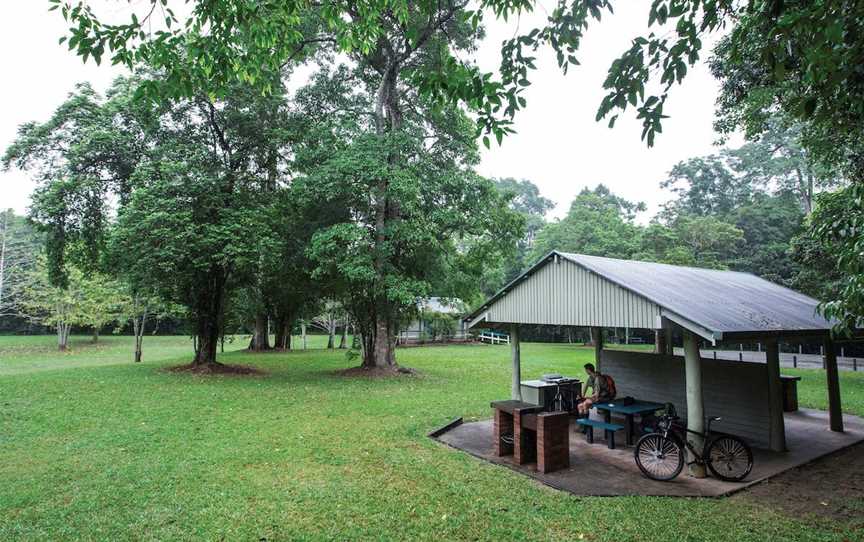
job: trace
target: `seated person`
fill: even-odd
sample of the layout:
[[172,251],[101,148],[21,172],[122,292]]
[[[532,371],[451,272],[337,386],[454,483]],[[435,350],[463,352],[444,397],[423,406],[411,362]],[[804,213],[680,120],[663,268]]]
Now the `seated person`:
[[[579,402],[577,408],[580,416],[587,416],[590,409],[594,403],[601,402],[607,402],[614,399],[614,393],[610,388],[607,378],[598,371],[593,364],[589,363],[583,367],[588,375],[588,379],[583,386],[583,400]],[[590,387],[593,392],[592,396],[588,396],[587,392]]]

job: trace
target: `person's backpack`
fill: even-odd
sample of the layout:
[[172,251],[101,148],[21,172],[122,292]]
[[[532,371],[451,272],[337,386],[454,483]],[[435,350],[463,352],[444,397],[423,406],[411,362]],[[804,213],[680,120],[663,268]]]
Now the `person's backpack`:
[[600,375],[605,379],[606,383],[606,389],[610,399],[614,399],[617,395],[617,391],[616,386],[614,380],[611,376],[604,374]]

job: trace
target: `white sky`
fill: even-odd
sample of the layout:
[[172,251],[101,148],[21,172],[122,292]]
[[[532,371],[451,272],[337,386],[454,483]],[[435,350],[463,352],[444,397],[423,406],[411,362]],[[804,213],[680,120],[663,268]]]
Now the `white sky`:
[[[480,173],[489,176],[525,178],[537,183],[543,195],[559,204],[552,216],[564,216],[572,198],[584,187],[603,182],[619,195],[648,204],[648,212],[640,220],[647,220],[670,195],[660,191],[659,184],[677,161],[714,152],[712,122],[717,86],[704,64],[690,70],[683,86],[675,89],[666,106],[667,121],[652,150],[640,140],[641,126],[632,110],[621,116],[614,129],[608,129],[605,122],[595,123],[594,116],[603,94],[602,84],[611,61],[627,48],[632,38],[644,32],[649,3],[625,0],[616,5],[616,14],[591,27],[578,54],[582,66],[572,67],[567,77],[560,74],[551,51],[540,51],[537,71],[530,76],[533,83],[525,95],[529,106],[516,117],[516,134],[505,139],[502,146],[484,150]],[[98,91],[104,90],[121,71],[104,63],[100,68],[91,62],[87,65],[56,42],[65,32],[64,22],[57,12],[48,13],[48,1],[32,0],[5,7],[0,23],[0,72],[7,75],[0,89],[0,149],[4,149],[14,140],[18,126],[25,121],[46,121],[78,81],[90,81]],[[13,170],[0,173],[0,207],[25,212],[34,185],[26,173]],[[487,27],[487,38],[476,59],[485,70],[497,68],[499,43],[514,34],[515,24],[496,23]],[[518,23],[523,31],[536,25],[524,20]]]

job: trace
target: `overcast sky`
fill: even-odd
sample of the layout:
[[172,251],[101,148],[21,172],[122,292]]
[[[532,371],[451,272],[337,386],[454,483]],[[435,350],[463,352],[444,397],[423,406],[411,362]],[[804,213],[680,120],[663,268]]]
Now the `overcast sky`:
[[[578,55],[582,65],[571,69],[567,77],[561,74],[550,51],[540,54],[539,70],[530,76],[533,83],[525,95],[529,106],[517,116],[515,127],[518,133],[505,139],[503,145],[484,152],[479,172],[488,176],[508,176],[532,180],[539,186],[542,194],[559,204],[552,216],[564,215],[572,199],[583,187],[605,182],[616,194],[648,204],[648,212],[641,218],[646,221],[670,195],[659,190],[659,184],[674,164],[689,157],[716,152],[711,124],[717,85],[704,65],[691,69],[683,85],[675,89],[666,107],[667,120],[654,148],[648,149],[640,139],[641,125],[631,110],[621,117],[613,130],[593,120],[603,94],[602,85],[609,63],[629,46],[630,40],[644,30],[649,2],[628,1],[617,3],[615,15],[590,29]],[[15,138],[17,126],[26,121],[46,121],[78,81],[90,81],[97,90],[104,90],[120,70],[109,66],[85,65],[56,41],[65,32],[62,18],[55,12],[49,14],[47,0],[29,0],[4,6],[4,17],[0,18],[0,73],[7,75],[0,89],[0,148],[5,149]],[[23,214],[34,185],[26,173],[14,170],[0,173],[0,208],[10,207]],[[516,24],[495,23],[487,27],[487,37],[476,59],[485,70],[497,68],[500,41],[513,35]],[[523,31],[533,26],[529,19],[518,22]]]

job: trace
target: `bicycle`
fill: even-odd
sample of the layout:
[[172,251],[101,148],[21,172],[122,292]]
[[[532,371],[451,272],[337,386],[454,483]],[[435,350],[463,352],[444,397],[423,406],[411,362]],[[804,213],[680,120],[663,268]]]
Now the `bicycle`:
[[[741,481],[752,471],[753,457],[750,447],[738,437],[724,434],[711,435],[710,429],[711,423],[721,420],[720,416],[709,418],[705,433],[690,430],[683,426],[672,405],[667,403],[666,413],[660,416],[655,431],[643,436],[638,440],[634,452],[635,461],[642,472],[649,478],[660,481],[670,481],[679,475],[685,463],[685,446],[693,455],[695,460],[687,465],[694,463],[705,465],[715,477],[724,481]],[[698,451],[685,436],[689,433],[702,437],[703,441],[702,451]]]

